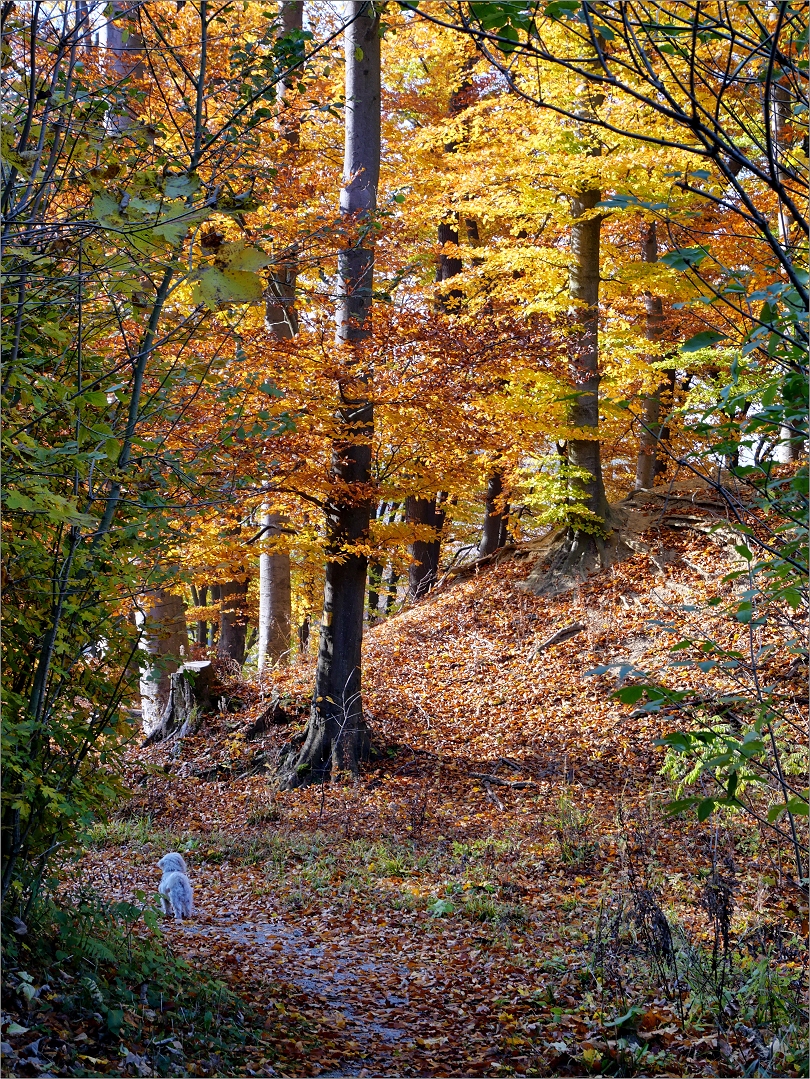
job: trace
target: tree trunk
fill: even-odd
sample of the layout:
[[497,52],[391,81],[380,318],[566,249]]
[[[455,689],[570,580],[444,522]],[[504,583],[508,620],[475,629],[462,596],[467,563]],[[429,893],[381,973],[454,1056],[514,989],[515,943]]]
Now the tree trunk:
[[409,568],[409,595],[412,600],[420,600],[436,582],[438,575],[440,553],[441,533],[444,523],[445,511],[440,507],[437,496],[426,498],[407,496],[405,503],[405,518],[407,523],[431,527],[434,531],[434,538],[429,540],[423,539],[414,540],[408,549],[413,561]]
[[[207,622],[208,628],[208,637],[207,644],[209,648],[213,648],[219,627],[217,622]],[[222,594],[222,586],[213,584],[210,588],[211,594],[211,606],[220,602]]]
[[221,658],[229,658],[241,666],[244,662],[247,621],[245,608],[248,586],[248,580],[227,582],[221,586],[219,642],[217,648],[217,655]]
[[191,661],[184,664],[169,676],[169,690],[166,703],[159,722],[145,740],[144,744],[149,745],[164,740],[176,733],[181,738],[195,733],[199,726],[202,714],[211,708],[214,683],[213,667],[210,661]]
[[[369,563],[368,574],[368,598],[367,607],[369,623],[376,619],[379,613],[379,605],[380,591],[382,583],[383,563],[376,561]],[[370,515],[371,519],[376,519],[384,522],[387,513],[390,507],[387,503],[383,502],[378,507],[372,506]]]
[[501,525],[499,537],[498,546],[500,548],[505,546],[509,540],[509,529],[508,531],[510,507],[508,502],[504,502],[503,512],[501,518]]
[[[286,662],[289,656],[291,615],[291,592],[290,559],[288,551],[276,551],[272,553],[261,553],[259,560],[259,591],[258,668],[261,673],[268,664],[272,665],[281,661]],[[265,537],[279,535],[284,520],[280,514],[265,513],[262,517],[262,526],[267,529]]]
[[[260,608],[258,634],[258,669],[261,674],[269,660],[273,663],[288,659],[290,646],[291,602],[290,561],[287,551],[260,555],[259,564]],[[281,253],[272,271],[265,311],[265,326],[280,340],[290,340],[297,334],[299,325],[295,301],[299,266],[297,245],[293,245]],[[300,142],[300,119],[298,113],[284,111],[290,104],[288,87],[282,83],[279,92],[281,108],[280,122],[283,137],[293,149]],[[303,0],[281,0],[282,36],[303,31]],[[270,534],[277,534],[282,521],[280,516],[264,514],[262,524],[270,527]]]
[[[573,225],[571,231],[572,262],[571,266],[570,293],[573,300],[578,301],[574,317],[582,328],[574,337],[571,367],[576,396],[571,406],[569,419],[572,427],[593,429],[593,438],[573,438],[568,440],[568,463],[587,472],[590,478],[576,481],[576,486],[586,491],[585,506],[607,523],[609,512],[602,472],[600,443],[598,439],[600,383],[598,337],[601,216],[590,216]],[[580,219],[600,201],[600,191],[589,190],[572,200],[572,215]]]
[[[107,50],[112,53],[112,67],[119,81],[132,76],[139,78],[144,75],[143,38],[139,31],[137,5],[132,4],[131,0],[113,0],[105,28]],[[134,111],[130,105],[127,112],[116,112],[111,109],[106,120],[112,134],[121,135],[131,126],[134,120]],[[135,96],[129,95],[129,100],[135,101]],[[125,31],[127,36],[125,41],[124,36]]]
[[[398,583],[400,579],[400,575],[396,570],[392,562],[389,567],[388,575],[383,578],[383,592],[385,597],[384,610],[386,617],[390,615],[397,598]],[[392,503],[391,515],[390,519],[392,523],[396,523],[404,518],[404,509],[403,504]]]
[[[279,253],[278,260],[272,268],[265,309],[265,326],[280,340],[291,340],[298,333],[298,317],[295,303],[297,279],[299,269],[298,246],[294,244]],[[279,119],[282,136],[292,149],[298,146],[300,141],[300,119],[297,111],[289,111],[290,95],[287,85],[282,83],[279,89],[280,115]],[[303,0],[281,0],[282,37],[303,30]]]
[[[192,599],[195,606],[199,607],[203,607],[207,606],[208,594],[208,585],[203,585],[198,589],[192,583],[191,587]],[[208,623],[204,620],[197,620],[196,625],[196,643],[202,646],[206,646],[208,634]]]
[[159,726],[171,693],[171,675],[176,672],[182,663],[188,640],[183,599],[162,589],[148,593],[143,600],[143,607],[136,611],[136,621],[142,632],[141,649],[149,658],[141,663],[140,686],[143,732],[148,738]]
[[[323,779],[334,773],[358,774],[360,761],[367,758],[371,739],[363,718],[361,694],[361,653],[368,561],[365,555],[352,552],[351,547],[368,539],[371,502],[371,439],[373,432],[373,407],[368,395],[372,364],[364,343],[370,334],[369,313],[371,309],[374,249],[358,245],[371,241],[369,232],[354,245],[338,253],[339,290],[336,341],[345,347],[345,373],[339,384],[341,403],[337,419],[345,436],[334,444],[330,473],[335,485],[326,506],[327,564],[314,699],[304,743],[297,752],[294,747],[281,763],[281,785],[288,788]],[[345,150],[340,212],[350,229],[355,221],[368,221],[375,212],[380,160],[380,50],[379,19],[370,3],[352,0],[344,8],[350,22],[344,32],[346,75]]]
[[503,471],[495,470],[488,480],[485,498],[485,513],[482,531],[482,535],[477,556],[482,557],[492,554],[502,545],[503,513],[497,503],[503,493]]
[[392,565],[388,576],[384,581],[385,590],[386,596],[384,609],[386,616],[390,615],[396,602],[399,581],[401,576]]
[[[660,455],[658,451],[662,435],[660,421],[662,393],[669,383],[663,383],[651,394],[644,398],[642,413],[642,429],[640,435],[635,484],[636,490],[653,488],[655,477],[660,470]],[[659,341],[664,329],[663,303],[661,298],[645,291],[644,298],[646,317],[645,337],[654,344]],[[642,261],[655,264],[658,260],[658,249],[656,223],[652,221],[642,244]]]

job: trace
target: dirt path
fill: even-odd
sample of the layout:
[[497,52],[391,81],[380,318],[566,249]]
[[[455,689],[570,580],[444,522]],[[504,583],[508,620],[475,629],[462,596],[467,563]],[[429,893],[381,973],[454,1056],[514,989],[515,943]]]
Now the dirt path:
[[[352,944],[334,946],[311,942],[303,930],[286,925],[278,918],[256,924],[237,920],[226,912],[219,917],[201,922],[184,922],[178,932],[187,940],[191,951],[203,948],[205,943],[216,942],[216,951],[228,953],[238,946],[275,981],[291,984],[325,1011],[345,1047],[350,1051],[340,1071],[320,1073],[326,1075],[360,1076],[372,1057],[376,1068],[388,1070],[394,1068],[398,1048],[409,1041],[407,1031],[395,1024],[401,1006],[408,1007],[407,977],[400,977],[398,984],[405,996],[385,990],[383,983],[396,982],[395,972],[387,971],[379,960],[356,955]],[[351,1058],[356,1046],[357,1058]]]
[[474,937],[468,922],[432,916],[428,911],[357,911],[354,919],[348,911],[327,905],[309,912],[306,921],[296,925],[286,918],[270,913],[248,921],[234,908],[168,929],[176,948],[193,962],[215,956],[223,965],[238,964],[252,977],[291,988],[299,999],[294,1014],[316,1024],[320,1074],[330,1076],[433,1074],[489,1074],[502,1056],[503,1024],[498,1022],[496,1001],[503,992],[514,992],[517,980],[528,993],[527,976],[536,956],[542,958],[535,927],[526,925],[518,935],[484,925]]

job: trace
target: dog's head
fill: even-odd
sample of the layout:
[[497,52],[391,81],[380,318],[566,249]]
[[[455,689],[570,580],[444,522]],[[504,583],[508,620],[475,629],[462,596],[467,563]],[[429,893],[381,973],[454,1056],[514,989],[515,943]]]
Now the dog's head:
[[162,869],[164,873],[178,872],[186,874],[187,870],[186,864],[182,856],[179,853],[173,852],[165,855],[158,863],[158,867]]

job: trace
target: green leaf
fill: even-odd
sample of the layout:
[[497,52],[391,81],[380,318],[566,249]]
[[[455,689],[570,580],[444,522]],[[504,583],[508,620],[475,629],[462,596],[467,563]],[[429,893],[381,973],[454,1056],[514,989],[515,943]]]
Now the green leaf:
[[661,257],[660,262],[672,268],[680,270],[688,270],[698,265],[709,255],[709,251],[703,247],[697,247],[695,248],[689,248],[677,249],[667,253]]
[[727,795],[729,799],[733,799],[735,797],[739,779],[738,771],[734,770],[730,774],[727,785]]
[[93,212],[96,219],[102,224],[108,223],[112,217],[117,221],[121,221],[118,201],[112,196],[106,193],[99,193],[93,197]]
[[354,57],[357,62],[361,62],[364,58],[364,53],[362,48],[358,46],[354,51]]
[[152,909],[145,909],[143,912],[143,921],[148,927],[154,931],[159,931],[159,921],[156,912]]
[[554,0],[554,2],[547,3],[544,9],[544,14],[548,17],[556,21],[565,18],[570,18],[580,8],[580,3],[575,0]]
[[439,899],[427,908],[429,912],[433,917],[440,917],[453,914],[455,909],[453,903],[447,899]]
[[614,692],[612,696],[623,703],[631,704],[635,703],[641,699],[645,692],[645,687],[641,686],[626,687]]
[[248,247],[242,241],[225,244],[217,251],[216,264],[217,268],[224,270],[238,272],[255,272],[273,263],[275,258],[258,247]]
[[222,271],[210,265],[196,270],[192,276],[194,283],[193,295],[196,302],[201,302],[214,311],[232,304],[247,304],[258,303],[262,297],[264,286],[262,279],[255,273],[228,270]]
[[674,748],[680,752],[689,752],[692,748],[692,740],[690,735],[682,732],[674,732],[656,740],[653,744],[657,746],[668,746]]
[[667,814],[674,816],[679,815],[689,809],[700,800],[696,797],[691,797],[683,799],[676,800],[667,804],[664,808]]
[[743,757],[748,758],[758,755],[765,752],[765,745],[762,740],[754,738],[753,740],[744,742],[740,747],[739,752]]
[[692,353],[711,346],[722,340],[727,339],[727,335],[714,330],[708,330],[697,334],[681,345],[680,349],[681,353]]
[[637,1020],[646,1014],[644,1009],[636,1005],[632,1005],[626,1013],[610,1021],[605,1023],[605,1027],[613,1027],[620,1028],[628,1026],[635,1025]]
[[107,1027],[113,1035],[118,1035],[124,1021],[124,1015],[123,1010],[117,1009],[108,1009],[106,1019]]
[[697,805],[697,817],[700,822],[707,820],[714,810],[716,805],[716,800],[712,798],[705,798]]
[[201,182],[199,178],[196,174],[182,174],[178,175],[167,176],[163,184],[163,188],[165,196],[170,199],[181,198],[185,198],[197,192],[201,186]]

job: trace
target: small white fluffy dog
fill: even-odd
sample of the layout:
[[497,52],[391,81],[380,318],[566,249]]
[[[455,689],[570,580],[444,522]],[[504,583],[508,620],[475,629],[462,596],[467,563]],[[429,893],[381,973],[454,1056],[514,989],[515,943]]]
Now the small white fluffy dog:
[[163,875],[158,889],[160,896],[161,907],[164,915],[168,915],[172,910],[177,920],[193,916],[194,911],[193,896],[192,888],[187,873],[186,863],[180,854],[173,852],[164,856],[158,863],[158,867],[162,869]]

